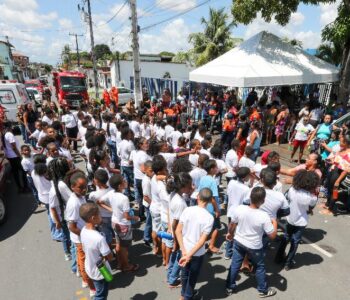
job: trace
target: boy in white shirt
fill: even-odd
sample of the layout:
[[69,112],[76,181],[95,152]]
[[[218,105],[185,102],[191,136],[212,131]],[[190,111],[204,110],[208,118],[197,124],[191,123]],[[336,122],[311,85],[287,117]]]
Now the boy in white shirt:
[[106,194],[99,200],[97,201],[100,206],[112,212],[112,225],[115,233],[116,241],[116,250],[120,267],[123,272],[136,272],[139,268],[139,264],[129,264],[128,249],[131,245],[132,241],[132,235],[131,220],[138,222],[141,219],[137,216],[133,216],[129,215],[130,207],[129,199],[122,193],[128,184],[126,182],[120,174],[116,174],[111,177],[109,182],[110,186],[113,190]]
[[152,218],[150,212],[150,205],[152,201],[151,190],[151,180],[154,174],[152,168],[152,162],[153,161],[149,160],[144,163],[144,171],[145,175],[143,176],[142,183],[142,190],[143,198],[142,205],[144,206],[146,214],[146,219],[143,238],[145,246],[151,247],[152,239]]
[[178,145],[178,142],[179,138],[183,136],[182,131],[182,126],[183,125],[179,124],[176,126],[176,130],[172,131],[168,138],[168,140],[171,144],[173,149],[177,149]]
[[255,274],[258,286],[259,297],[263,298],[272,296],[276,294],[276,290],[268,287],[266,280],[266,275],[264,259],[265,255],[262,240],[263,233],[266,233],[270,239],[274,239],[277,234],[277,221],[274,219],[270,219],[267,213],[258,208],[264,203],[266,194],[265,189],[261,187],[256,187],[252,189],[251,196],[250,206],[241,205],[229,215],[231,221],[226,238],[228,240],[232,240],[234,231],[234,249],[231,264],[226,282],[226,293],[229,296],[236,292],[236,279],[240,270],[244,258],[248,253],[256,268],[256,274]]
[[252,155],[254,151],[254,149],[250,146],[246,146],[244,156],[239,160],[238,167],[248,167],[252,172],[255,165],[255,162],[251,159],[250,158]]
[[[100,199],[107,193],[112,190],[108,185],[109,176],[107,172],[102,169],[95,170],[93,182],[96,187],[96,191],[89,193],[89,200],[96,203]],[[111,221],[112,213],[109,211],[101,207],[100,212],[102,219],[100,226],[101,231],[104,235],[108,244],[111,245],[114,236],[114,232],[112,228]]]
[[97,266],[102,260],[111,273],[111,269],[108,261],[113,260],[113,255],[103,235],[96,230],[96,227],[101,224],[102,220],[98,206],[94,203],[87,203],[80,206],[79,213],[80,217],[85,221],[85,225],[82,229],[80,234],[81,242],[86,257],[85,260],[85,269],[90,279],[91,278],[96,289],[94,299],[100,299],[102,300],[107,299],[108,293],[108,282],[104,278]]
[[182,255],[179,261],[179,264],[182,269],[181,280],[182,284],[181,295],[182,300],[192,299],[195,293],[194,289],[199,275],[205,253],[205,243],[212,230],[214,219],[212,215],[206,209],[207,205],[212,202],[213,195],[210,189],[204,187],[199,193],[197,200],[198,204],[197,206],[187,207],[182,213],[180,217],[179,223],[176,229],[176,236]]

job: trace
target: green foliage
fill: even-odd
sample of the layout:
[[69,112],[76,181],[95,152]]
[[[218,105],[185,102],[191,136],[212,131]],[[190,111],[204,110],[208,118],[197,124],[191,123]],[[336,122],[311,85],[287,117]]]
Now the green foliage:
[[198,55],[195,54],[193,50],[188,50],[190,51],[180,51],[172,58],[172,62],[177,63],[185,63],[191,66],[195,66],[195,62]]
[[108,55],[112,54],[112,53],[108,45],[104,44],[97,44],[99,45],[95,45],[94,50],[95,56],[97,60],[101,59],[105,56],[103,55]]
[[316,56],[332,64],[337,66],[341,64],[343,52],[343,49],[340,44],[331,42],[329,43],[325,43],[320,45],[317,50]]
[[246,25],[253,21],[258,15],[260,12],[262,17],[266,22],[270,22],[273,18],[281,25],[285,25],[289,22],[291,14],[297,11],[299,4],[310,4],[315,5],[323,3],[332,3],[337,0],[233,0],[233,4],[231,9],[234,19],[240,23],[246,24]]
[[286,37],[285,36],[282,40],[285,42],[290,43],[292,46],[301,48],[303,47],[302,42],[302,41],[295,39],[290,39]]
[[52,71],[53,67],[51,65],[47,64],[46,65],[45,63],[44,68],[47,73],[50,73]]
[[210,8],[209,13],[209,19],[201,18],[201,22],[204,27],[204,32],[193,33],[189,35],[189,41],[193,46],[193,50],[196,55],[195,60],[196,58],[195,64],[198,66],[202,65],[214,59],[223,54],[232,48],[237,44],[237,40],[233,39],[230,32],[235,23],[229,20],[229,17],[227,13],[225,13],[223,8],[218,10]]
[[173,57],[176,55],[174,53],[166,51],[163,51],[158,54],[161,56],[168,56]]

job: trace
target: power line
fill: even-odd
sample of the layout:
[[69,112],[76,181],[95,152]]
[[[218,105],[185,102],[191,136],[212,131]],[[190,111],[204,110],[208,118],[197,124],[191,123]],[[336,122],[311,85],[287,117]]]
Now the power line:
[[151,24],[140,29],[140,31],[148,30],[149,29],[156,26],[169,21],[187,13],[208,3],[212,0],[207,0],[197,5],[182,12],[174,15],[173,16],[156,23],[152,24]]
[[98,27],[106,25],[112,21],[122,10],[128,2],[128,0],[125,0],[123,4],[113,16],[108,20],[105,23],[97,25],[96,27]]

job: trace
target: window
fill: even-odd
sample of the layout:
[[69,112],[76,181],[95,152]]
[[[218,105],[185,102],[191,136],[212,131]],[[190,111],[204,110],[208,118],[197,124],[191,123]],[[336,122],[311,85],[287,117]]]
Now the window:
[[121,94],[131,93],[131,91],[125,88],[118,88],[118,93]]
[[12,104],[16,103],[16,99],[15,96],[11,90],[0,90],[0,103],[3,104]]

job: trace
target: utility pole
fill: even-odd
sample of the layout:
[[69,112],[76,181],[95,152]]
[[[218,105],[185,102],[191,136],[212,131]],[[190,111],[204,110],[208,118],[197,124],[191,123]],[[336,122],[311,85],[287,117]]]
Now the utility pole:
[[137,17],[136,0],[129,0],[129,2],[131,10],[132,40],[133,55],[134,69],[134,86],[135,108],[139,107],[141,101],[142,101],[141,78],[140,62],[139,49],[139,42],[138,37],[139,27],[137,21]]
[[79,68],[80,66],[80,56],[79,51],[78,40],[78,36],[80,37],[84,36],[82,34],[78,35],[80,34],[72,33],[73,34],[69,33],[70,36],[75,36],[76,45],[77,59],[77,64]]
[[88,10],[88,17],[90,32],[91,49],[91,53],[93,65],[94,82],[95,86],[95,94],[97,100],[99,98],[98,83],[98,76],[97,71],[96,58],[94,48],[94,37],[93,33],[92,20],[91,7],[90,0],[87,0]]

